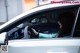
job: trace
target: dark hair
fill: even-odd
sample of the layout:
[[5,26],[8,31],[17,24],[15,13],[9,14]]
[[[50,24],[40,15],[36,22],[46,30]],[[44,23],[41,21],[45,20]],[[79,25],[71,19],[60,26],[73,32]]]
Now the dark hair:
[[60,35],[58,36],[63,37],[65,35],[69,34],[69,36],[72,30],[73,25],[75,18],[75,14],[72,12],[65,12],[61,14],[60,13],[59,20],[62,25],[62,27],[60,31]]

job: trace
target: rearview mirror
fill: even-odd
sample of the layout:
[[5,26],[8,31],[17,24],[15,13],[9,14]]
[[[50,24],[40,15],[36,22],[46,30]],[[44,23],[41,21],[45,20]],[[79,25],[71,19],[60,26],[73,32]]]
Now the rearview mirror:
[[6,44],[7,42],[7,37],[6,39],[7,35],[6,37],[7,34],[8,33],[4,32],[0,34],[0,45]]

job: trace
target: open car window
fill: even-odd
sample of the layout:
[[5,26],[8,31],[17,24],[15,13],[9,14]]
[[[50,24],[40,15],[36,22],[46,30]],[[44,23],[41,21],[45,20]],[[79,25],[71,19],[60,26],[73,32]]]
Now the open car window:
[[[36,39],[40,38],[38,39],[43,38],[70,38],[73,36],[71,34],[74,23],[78,9],[80,7],[69,7],[65,8],[55,9],[56,10],[52,9],[47,11],[42,11],[44,12],[37,13],[28,17],[24,16],[25,17],[26,17],[24,21],[23,19],[23,22],[17,26],[12,29],[8,31],[8,38],[9,40],[20,39]],[[78,20],[77,24],[78,26],[77,25],[76,28],[74,35],[75,33],[76,35],[77,28],[79,27],[79,17]],[[77,33],[78,37],[80,37],[80,34],[78,34]],[[78,33],[80,33],[80,31],[77,32]],[[80,17],[80,14],[79,15]]]

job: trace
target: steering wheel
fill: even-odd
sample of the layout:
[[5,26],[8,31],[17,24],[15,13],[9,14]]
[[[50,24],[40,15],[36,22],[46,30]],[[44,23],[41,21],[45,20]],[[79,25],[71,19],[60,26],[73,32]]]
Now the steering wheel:
[[58,33],[59,29],[60,29],[59,24],[53,23],[41,23],[43,24],[34,25],[29,27],[28,30],[30,33],[29,34],[31,38],[40,38],[38,37],[40,36],[36,35],[35,34],[32,30],[32,28],[36,30],[36,31],[40,33],[44,33],[44,35],[47,30],[47,33],[45,34],[53,34],[51,33],[55,34],[53,33]]
[[28,35],[30,35],[30,38],[39,38],[37,34],[36,36],[32,29],[35,29],[38,33],[39,31],[33,26],[29,26],[28,29]]

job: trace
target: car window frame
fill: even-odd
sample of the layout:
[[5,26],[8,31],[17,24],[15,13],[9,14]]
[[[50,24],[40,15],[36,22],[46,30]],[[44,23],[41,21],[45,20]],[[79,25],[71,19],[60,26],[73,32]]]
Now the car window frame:
[[77,12],[76,19],[75,17],[75,22],[73,28],[72,32],[73,30],[72,35],[74,37],[75,37],[74,32],[75,34],[76,28],[78,21],[80,14],[80,6]]
[[[45,11],[54,10],[56,9],[58,10],[58,9],[61,9],[61,8],[69,8],[69,7],[79,7],[80,5],[66,5],[66,6],[51,7],[51,8],[47,8],[47,9],[41,9],[39,11],[37,10],[37,11],[34,11],[26,14],[24,13],[24,15],[21,14],[21,16],[17,16],[17,17],[20,17],[20,19],[16,19],[14,22],[9,23],[9,25],[7,25],[2,28],[0,28],[0,33],[9,31],[9,30],[20,24],[23,23],[23,20],[25,20],[25,19],[28,20],[28,17],[29,17],[35,14],[40,13],[40,12],[45,12]],[[40,8],[40,7],[37,7],[36,9]],[[7,28],[10,28],[10,29],[7,29]],[[33,9],[34,10],[34,9]],[[16,17],[15,18],[16,18]],[[11,28],[10,27],[11,27]]]

